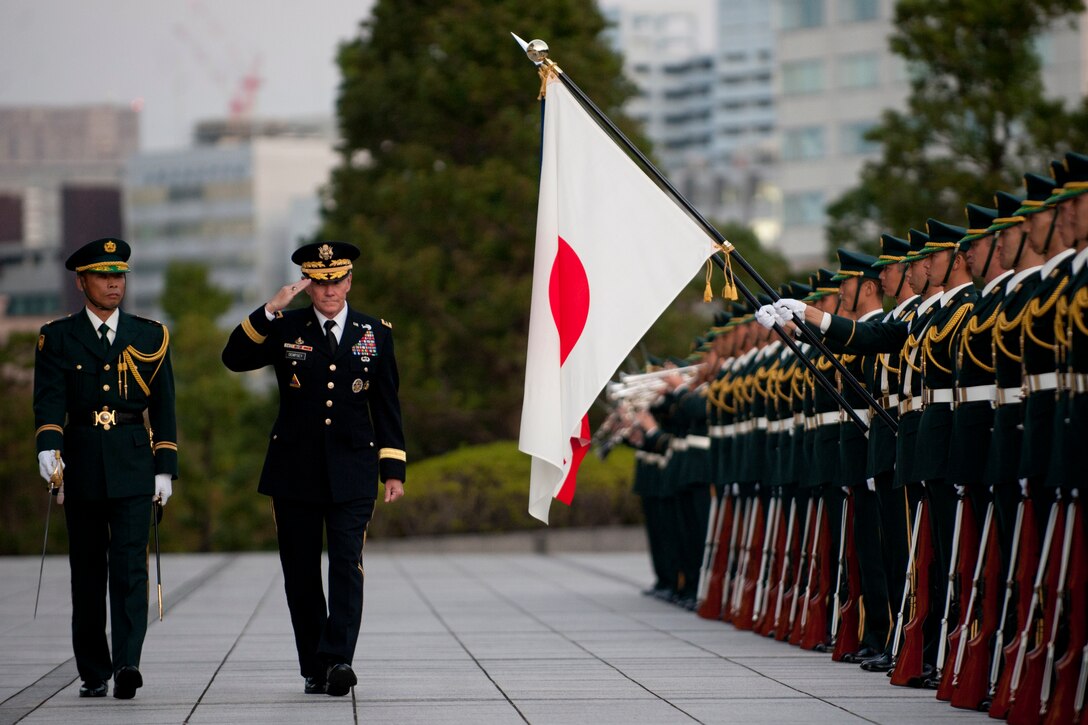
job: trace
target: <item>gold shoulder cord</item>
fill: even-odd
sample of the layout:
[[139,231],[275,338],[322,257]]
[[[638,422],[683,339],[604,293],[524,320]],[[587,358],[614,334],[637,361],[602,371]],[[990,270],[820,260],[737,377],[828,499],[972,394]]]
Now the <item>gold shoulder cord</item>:
[[1086,325],[1084,312],[1088,307],[1088,287],[1081,287],[1075,293],[1069,306],[1068,313],[1071,322],[1070,333],[1072,329],[1072,324],[1075,324],[1082,334],[1088,335],[1088,325]]
[[912,334],[908,337],[900,353],[900,370],[904,362],[917,373],[923,373],[922,362],[920,361],[916,366],[911,360],[911,353],[916,350],[921,341]]
[[[962,369],[962,360],[965,355],[971,359],[976,366],[985,371],[991,373],[995,372],[995,366],[987,364],[976,357],[971,348],[970,342],[971,338],[988,331],[995,325],[997,318],[1000,313],[1000,307],[998,305],[988,319],[981,322],[979,318],[971,317],[968,321],[960,338],[959,353],[960,365]],[[991,346],[991,354],[993,354],[992,345]]]
[[966,314],[973,308],[973,303],[965,303],[954,312],[952,317],[943,329],[939,331],[934,327],[930,327],[926,333],[923,345],[925,357],[942,372],[951,374],[952,370],[941,365],[934,356],[932,350],[933,345],[943,343],[958,328]]
[[[131,345],[127,346],[121,355],[123,362],[118,367],[119,386],[123,391],[124,397],[128,398],[128,388],[127,373],[131,372],[138,385],[145,395],[150,395],[149,385],[154,379],[161,367],[169,344],[169,332],[166,326],[162,324],[163,334],[162,342],[159,349],[150,354],[141,352]],[[142,378],[134,361],[146,363],[157,363],[156,367],[146,382]]]
[[1049,312],[1051,308],[1055,306],[1062,292],[1069,282],[1066,276],[1058,285],[1044,303],[1037,298],[1033,299],[1026,308],[1027,314],[1024,318],[1023,323],[1024,333],[1038,346],[1055,352],[1057,344],[1048,343],[1038,338],[1033,331],[1032,319],[1041,317]]
[[1022,325],[1027,309],[1026,305],[1011,321],[1006,317],[1004,308],[1001,310],[992,330],[992,334],[995,350],[995,360],[996,358],[996,349],[1000,349],[1005,356],[1016,362],[1022,362],[1022,334],[1020,335],[1021,341],[1021,354],[1014,354],[1005,346],[1004,339],[1004,333],[1011,332]]

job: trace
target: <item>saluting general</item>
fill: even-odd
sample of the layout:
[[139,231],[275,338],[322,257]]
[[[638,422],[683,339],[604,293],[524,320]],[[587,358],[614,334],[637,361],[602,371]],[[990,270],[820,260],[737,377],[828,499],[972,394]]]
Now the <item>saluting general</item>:
[[[361,625],[364,580],[363,545],[377,495],[379,478],[385,485],[385,503],[403,497],[406,457],[398,393],[399,384],[391,323],[354,310],[345,302],[352,285],[352,263],[360,254],[359,248],[343,242],[307,244],[295,251],[291,260],[302,267],[302,279],[287,285],[234,329],[222,354],[225,365],[236,373],[272,366],[277,380],[280,402],[258,488],[259,492],[271,497],[287,597],[305,693],[343,696],[358,682],[351,666]],[[327,534],[329,567],[327,603],[321,576],[322,534]],[[301,291],[311,298],[311,307],[283,311]]]
[[[114,698],[131,700],[143,682],[139,668],[148,615],[148,581],[147,554],[153,499],[165,505],[178,470],[174,385],[166,326],[125,313],[120,308],[125,295],[130,246],[121,239],[107,238],[88,243],[69,256],[65,266],[76,273],[76,285],[87,301],[84,309],[42,327],[35,361],[34,404],[39,471],[46,482],[64,480],[58,500],[63,505],[68,532],[71,573],[73,648],[83,697],[104,697],[112,677]],[[112,651],[106,639],[107,583]]]

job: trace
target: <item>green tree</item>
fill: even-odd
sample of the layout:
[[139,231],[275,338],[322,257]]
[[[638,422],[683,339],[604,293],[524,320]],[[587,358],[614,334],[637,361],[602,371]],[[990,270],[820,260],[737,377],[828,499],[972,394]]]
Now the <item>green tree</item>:
[[540,141],[539,79],[508,31],[548,40],[555,58],[627,133],[632,125],[617,111],[634,90],[621,76],[621,60],[600,37],[606,23],[593,4],[568,0],[544,0],[531,4],[512,0],[422,0],[412,3],[378,0],[358,38],[340,47],[342,82],[338,104],[343,163],[333,174],[327,198],[324,236],[359,242],[365,255],[356,266],[352,304],[393,322],[402,381],[401,398],[412,456],[424,456],[463,444],[515,437],[519,422],[532,269]]
[[1071,110],[1044,96],[1037,42],[1045,30],[1084,10],[1084,0],[899,0],[895,10],[895,30],[890,40],[891,49],[905,60],[911,73],[911,91],[905,111],[885,111],[881,121],[866,137],[883,145],[882,158],[865,163],[858,184],[830,205],[827,234],[831,247],[856,246],[873,250],[880,232],[887,230],[904,235],[910,226],[920,227],[928,216],[962,224],[965,202],[990,203],[995,190],[1016,188],[1024,171],[1045,171],[1048,159],[1070,148],[1083,148],[1088,139],[1088,107],[1083,103]]
[[228,335],[215,324],[231,303],[229,294],[211,285],[204,265],[174,262],[167,269],[162,304],[170,323],[172,364],[174,369],[179,437],[179,480],[166,510],[166,518],[162,530],[164,548],[204,551],[270,548],[274,543],[274,528],[262,497],[256,493],[256,483],[267,444],[266,434],[274,415],[265,396],[254,394],[246,387],[244,378],[227,371],[219,358]]

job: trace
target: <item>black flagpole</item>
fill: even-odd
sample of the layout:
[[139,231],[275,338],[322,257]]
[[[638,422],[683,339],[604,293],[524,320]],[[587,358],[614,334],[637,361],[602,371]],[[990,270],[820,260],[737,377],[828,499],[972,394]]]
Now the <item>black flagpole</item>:
[[[774,300],[781,298],[775,291],[709,221],[704,218],[632,142],[554,62],[547,58],[547,46],[541,41],[532,41],[525,50],[531,61],[546,68],[543,72],[553,71],[559,79],[584,107],[618,139],[641,163],[644,167],[718,244],[728,248],[726,254],[733,258],[758,285]],[[795,316],[795,325],[814,347],[824,355],[856,393],[875,411],[894,432],[898,429],[897,423],[888,413],[807,325],[801,316]],[[869,428],[857,415],[835,387],[817,370],[812,362],[800,350],[784,329],[777,322],[773,328],[795,355],[799,356],[809,369],[817,373],[816,378],[824,381],[827,390],[838,404],[864,432]],[[738,290],[755,310],[760,306],[754,295],[734,277]],[[718,253],[711,257],[720,269],[725,270],[726,264]]]

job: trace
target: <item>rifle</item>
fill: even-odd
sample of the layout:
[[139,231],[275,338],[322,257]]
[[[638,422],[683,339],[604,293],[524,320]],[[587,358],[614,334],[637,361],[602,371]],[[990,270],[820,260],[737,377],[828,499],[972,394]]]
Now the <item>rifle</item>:
[[[1055,681],[1048,703],[1045,690],[1040,702],[1045,709],[1044,725],[1057,725],[1074,721],[1078,712],[1083,714],[1084,680],[1088,663],[1088,636],[1085,613],[1088,609],[1088,539],[1086,535],[1084,519],[1079,502],[1075,500],[1076,509],[1068,515],[1074,516],[1072,525],[1067,520],[1067,526],[1074,529],[1073,537],[1072,558],[1069,575],[1068,642],[1065,653],[1054,667]],[[1049,679],[1044,677],[1044,688],[1049,685]]]
[[[997,626],[997,581],[1000,574],[1000,551],[996,527],[993,525],[994,507],[992,500],[987,507],[968,607],[961,621],[957,651],[952,680],[953,691],[950,701],[953,707],[977,710],[986,696],[988,684],[985,675],[988,671],[989,646]],[[981,600],[981,614],[976,618],[975,604]],[[977,628],[973,636],[969,636],[969,627]]]
[[41,556],[33,617],[35,620],[38,607],[45,560],[47,549],[50,518],[53,498],[58,497],[58,504],[63,504],[63,469],[61,461],[61,455],[59,451],[54,451],[56,463],[49,480],[47,507],[44,530],[42,555]]
[[826,511],[822,509],[823,499],[821,498],[820,505],[822,516],[818,514],[816,535],[817,539],[814,543],[813,559],[810,568],[810,592],[812,577],[818,576],[818,582],[814,592],[807,599],[803,617],[807,616],[807,620],[803,624],[803,631],[799,645],[802,649],[811,650],[825,642],[828,630],[827,611],[831,585],[829,532]]
[[974,516],[964,494],[958,497],[944,611],[942,618],[938,648],[936,677],[940,679],[936,699],[949,702],[952,696],[954,675],[948,668],[948,659],[953,651],[958,651],[962,633],[960,622],[967,622],[969,612],[963,611],[962,592],[966,587],[969,572],[975,572],[972,581],[977,574],[977,533]]
[[811,524],[813,515],[814,502],[811,496],[807,499],[803,530],[798,559],[798,565],[791,586],[787,595],[787,601],[789,605],[789,612],[787,626],[776,632],[776,639],[780,641],[786,641],[790,644],[799,644],[800,633],[795,626],[797,620],[796,615],[801,593],[802,580],[806,573],[809,554],[812,544],[810,534],[812,530]]
[[733,520],[733,498],[728,486],[726,486],[716,516],[716,531],[714,536],[713,553],[709,580],[705,594],[697,609],[697,615],[702,618],[711,619],[716,619],[720,617],[722,603],[723,583],[726,568],[728,564],[729,541],[724,546],[720,540],[723,530],[731,529]]
[[723,587],[723,597],[721,619],[725,622],[731,622],[733,618],[733,603],[737,577],[740,572],[740,560],[742,556],[743,538],[746,534],[752,511],[752,499],[749,497],[742,500],[742,512],[740,516],[734,516],[733,525],[731,534],[729,554]]
[[[859,603],[861,597],[860,572],[855,546],[854,525],[854,498],[852,494],[848,494],[844,503],[840,526],[840,538],[837,585],[835,590],[833,616],[831,635],[835,644],[832,654],[832,661],[842,661],[845,655],[857,652],[860,647],[859,628],[860,624]],[[842,582],[845,577],[847,584],[847,590],[844,598],[842,592]]]
[[896,654],[896,662],[891,674],[891,684],[899,686],[912,686],[917,684],[922,675],[923,667],[924,634],[923,629],[930,605],[929,573],[933,556],[927,499],[923,496],[916,505],[915,524],[911,545],[913,557],[912,574],[903,591],[910,590],[911,614],[909,621],[902,629],[902,635],[898,642],[899,648]]
[[[807,560],[804,565],[804,588],[803,593],[799,586],[792,606],[800,611],[800,616],[793,618],[794,613],[791,609],[791,631],[788,644],[800,646],[806,629],[808,614],[808,604],[811,592],[812,583],[816,576],[815,566],[817,558],[817,551],[819,543],[821,524],[824,518],[823,511],[824,500],[818,496],[815,506],[811,527],[811,536],[808,541],[808,551]],[[810,506],[813,504],[810,498]],[[817,495],[814,490],[813,495]]]
[[[1027,498],[1021,500],[1018,511],[1012,551],[1008,565],[1008,578],[1006,584],[1005,610],[999,625],[990,674],[990,701],[988,710],[992,717],[1002,719],[1006,718],[1010,704],[1010,689],[1014,664],[1019,646],[1019,638],[1014,635],[1028,618],[1030,598],[1032,592],[1031,583],[1034,572],[1033,566],[1039,561],[1038,538],[1033,503]],[[1008,623],[1006,617],[1009,605],[1014,600],[1016,618],[1011,641],[1004,646],[1004,630]]]
[[780,493],[779,504],[774,523],[773,543],[770,550],[771,564],[768,568],[767,575],[767,584],[755,630],[763,636],[772,636],[774,632],[776,610],[771,606],[771,601],[780,601],[780,587],[784,561],[787,556],[785,549],[788,539],[787,524],[785,520],[785,501],[784,494]]
[[[1057,636],[1056,625],[1060,618],[1072,536],[1072,526],[1066,527],[1066,520],[1059,502],[1055,501],[1051,508],[1057,510],[1054,526],[1054,534],[1040,560],[1037,575],[1037,590],[1034,596],[1035,602],[1028,624],[1021,634],[1020,647],[1011,685],[1012,704],[1007,719],[1013,723],[1037,723],[1040,718],[1040,700],[1048,652],[1053,655],[1053,639]],[[1060,564],[1054,566],[1060,547]],[[1028,650],[1028,641],[1032,639],[1032,648]]]
[[784,601],[787,597],[792,599],[792,595],[786,595],[787,585],[790,579],[792,559],[792,548],[796,523],[796,516],[797,502],[795,497],[791,499],[789,516],[786,531],[786,536],[779,579],[777,586],[777,592],[774,615],[771,625],[772,632],[775,639],[781,641],[787,637],[788,633],[783,631],[783,626],[782,616]]
[[700,605],[705,598],[709,582],[709,570],[715,555],[714,548],[716,541],[718,512],[716,487],[710,484],[710,494],[711,500],[709,506],[710,515],[708,516],[707,527],[704,544],[704,552],[700,570],[696,593],[696,601]]
[[781,516],[782,501],[779,497],[772,495],[769,505],[768,518],[770,524],[765,527],[762,552],[758,575],[756,579],[754,599],[751,617],[753,630],[759,632],[762,625],[761,619],[765,619],[766,607],[767,580],[771,575],[771,568],[773,561],[773,553]]
[[[767,528],[762,503],[757,493],[754,498],[754,512],[750,527],[746,555],[745,555],[743,584],[738,591],[737,605],[733,621],[734,627],[743,631],[752,629],[753,612],[757,586],[758,571],[762,561],[762,550],[757,542],[765,538],[765,532]],[[770,504],[773,509],[774,504],[772,499]]]

